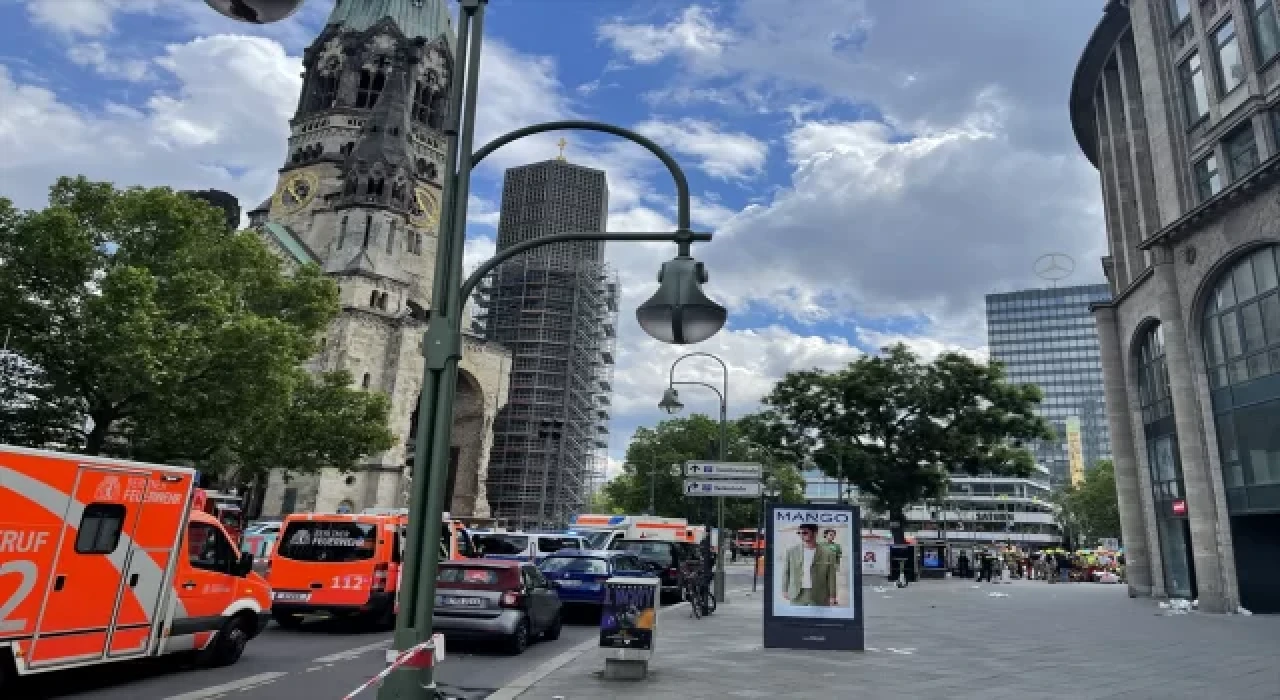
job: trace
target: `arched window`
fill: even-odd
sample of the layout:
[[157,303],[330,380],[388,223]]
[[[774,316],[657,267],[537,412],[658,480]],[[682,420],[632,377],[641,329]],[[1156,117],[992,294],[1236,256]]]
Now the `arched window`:
[[370,178],[367,185],[367,194],[372,197],[381,197],[383,193],[384,180],[381,178]]
[[1270,245],[1244,257],[1225,273],[1207,300],[1204,315],[1203,339],[1228,508],[1232,516],[1280,509],[1280,405],[1280,286],[1277,274],[1280,246]]
[[344,157],[350,154],[354,147],[354,142],[347,142],[340,147],[340,152]]
[[430,108],[430,92],[427,86],[421,81],[415,81],[414,91],[412,105],[412,119],[415,121],[425,125],[428,123],[428,119]]
[[428,117],[428,126],[435,129],[442,129],[448,110],[448,101],[443,91],[434,94],[431,101],[430,113]]
[[423,238],[422,233],[418,231],[413,232],[412,254],[421,255],[422,251]]
[[370,300],[369,304],[371,308],[377,308],[378,304],[379,293],[374,289],[370,294]]
[[363,241],[362,245],[362,249],[367,249],[371,240],[373,221],[373,216],[367,213],[366,218]]
[[388,233],[386,243],[386,254],[392,254],[393,252],[395,235],[396,233],[396,228],[397,222],[393,218],[389,223]]
[[363,389],[369,389],[371,382],[371,377],[369,373],[364,373],[361,384]]
[[344,244],[346,236],[348,223],[348,216],[343,216],[340,223],[340,228],[337,243],[337,249],[341,249]]
[[1196,590],[1190,556],[1191,544],[1189,523],[1186,517],[1185,495],[1167,366],[1163,329],[1159,324],[1152,324],[1145,330],[1137,349],[1136,365],[1138,370],[1139,398],[1158,533],[1164,570],[1163,574],[1166,591],[1171,596],[1194,597]]
[[347,181],[344,190],[344,194],[348,196],[354,196],[357,190],[358,180],[355,176],[351,176]]

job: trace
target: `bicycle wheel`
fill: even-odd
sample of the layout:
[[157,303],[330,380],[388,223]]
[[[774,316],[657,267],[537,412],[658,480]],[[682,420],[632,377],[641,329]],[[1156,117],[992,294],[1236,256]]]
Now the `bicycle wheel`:
[[710,615],[716,611],[717,607],[716,597],[712,591],[705,591],[703,598],[703,615]]
[[692,585],[686,584],[684,592],[685,599],[689,602],[691,610],[691,616],[696,619],[701,617],[701,607],[699,600],[697,589]]

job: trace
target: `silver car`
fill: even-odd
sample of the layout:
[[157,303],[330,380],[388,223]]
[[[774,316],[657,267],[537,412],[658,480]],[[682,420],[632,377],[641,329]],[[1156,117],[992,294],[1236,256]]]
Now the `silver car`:
[[499,639],[510,653],[521,654],[535,637],[553,641],[560,637],[562,622],[562,607],[560,599],[549,583],[533,565],[516,561],[477,559],[473,560],[441,562],[437,580],[436,603],[433,628],[449,637],[463,639]]

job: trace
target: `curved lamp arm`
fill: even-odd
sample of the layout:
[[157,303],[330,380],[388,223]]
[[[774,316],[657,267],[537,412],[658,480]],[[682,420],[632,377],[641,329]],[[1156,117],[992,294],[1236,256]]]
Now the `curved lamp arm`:
[[[565,130],[582,130],[613,134],[633,142],[645,148],[662,161],[670,173],[675,183],[677,198],[677,228],[682,231],[690,229],[690,196],[688,180],[678,163],[660,146],[648,138],[632,130],[604,123],[586,120],[560,120],[533,125],[512,131],[489,142],[472,155],[471,162],[473,166],[498,149],[510,143],[527,136],[550,131]],[[681,243],[681,254],[688,255],[687,244]]]

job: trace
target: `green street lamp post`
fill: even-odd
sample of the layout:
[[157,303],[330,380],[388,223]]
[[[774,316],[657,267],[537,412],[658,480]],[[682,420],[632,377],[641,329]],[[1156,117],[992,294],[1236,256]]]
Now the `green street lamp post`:
[[[569,241],[661,241],[677,243],[677,256],[661,266],[656,293],[636,310],[637,321],[647,334],[661,341],[681,345],[701,342],[717,334],[727,318],[727,310],[704,295],[701,286],[708,278],[704,265],[691,257],[691,243],[711,241],[712,234],[691,231],[689,183],[678,163],[657,144],[632,130],[597,122],[578,120],[555,121],[522,128],[499,137],[473,153],[473,144],[484,14],[488,0],[460,0],[455,65],[446,126],[447,151],[438,246],[428,323],[424,338],[425,370],[412,475],[409,522],[393,648],[400,654],[431,642],[450,441],[458,367],[462,352],[461,322],[464,304],[482,279],[503,262],[537,247]],[[461,276],[471,169],[494,151],[518,139],[545,132],[574,129],[614,134],[646,148],[665,164],[674,181],[677,199],[677,230],[673,232],[629,233],[584,232],[555,234],[509,247],[480,265],[464,282]],[[417,700],[437,696],[430,662],[404,665],[388,674],[378,693],[379,700]],[[205,0],[220,14],[243,21],[265,23],[287,18],[304,0]]]
[[[729,384],[729,372],[726,363],[716,355],[704,352],[695,352],[678,357],[671,366],[668,385],[659,404],[660,408],[670,414],[678,413],[685,406],[679,400],[677,385],[696,385],[711,389],[719,398],[719,461],[727,461],[727,400]],[[676,366],[682,361],[691,357],[706,357],[716,360],[721,366],[723,373],[723,385],[722,390],[709,383],[694,381],[678,381],[674,379]],[[716,601],[727,603],[725,592],[725,558],[724,497],[718,497],[718,523],[719,541],[713,591]]]

